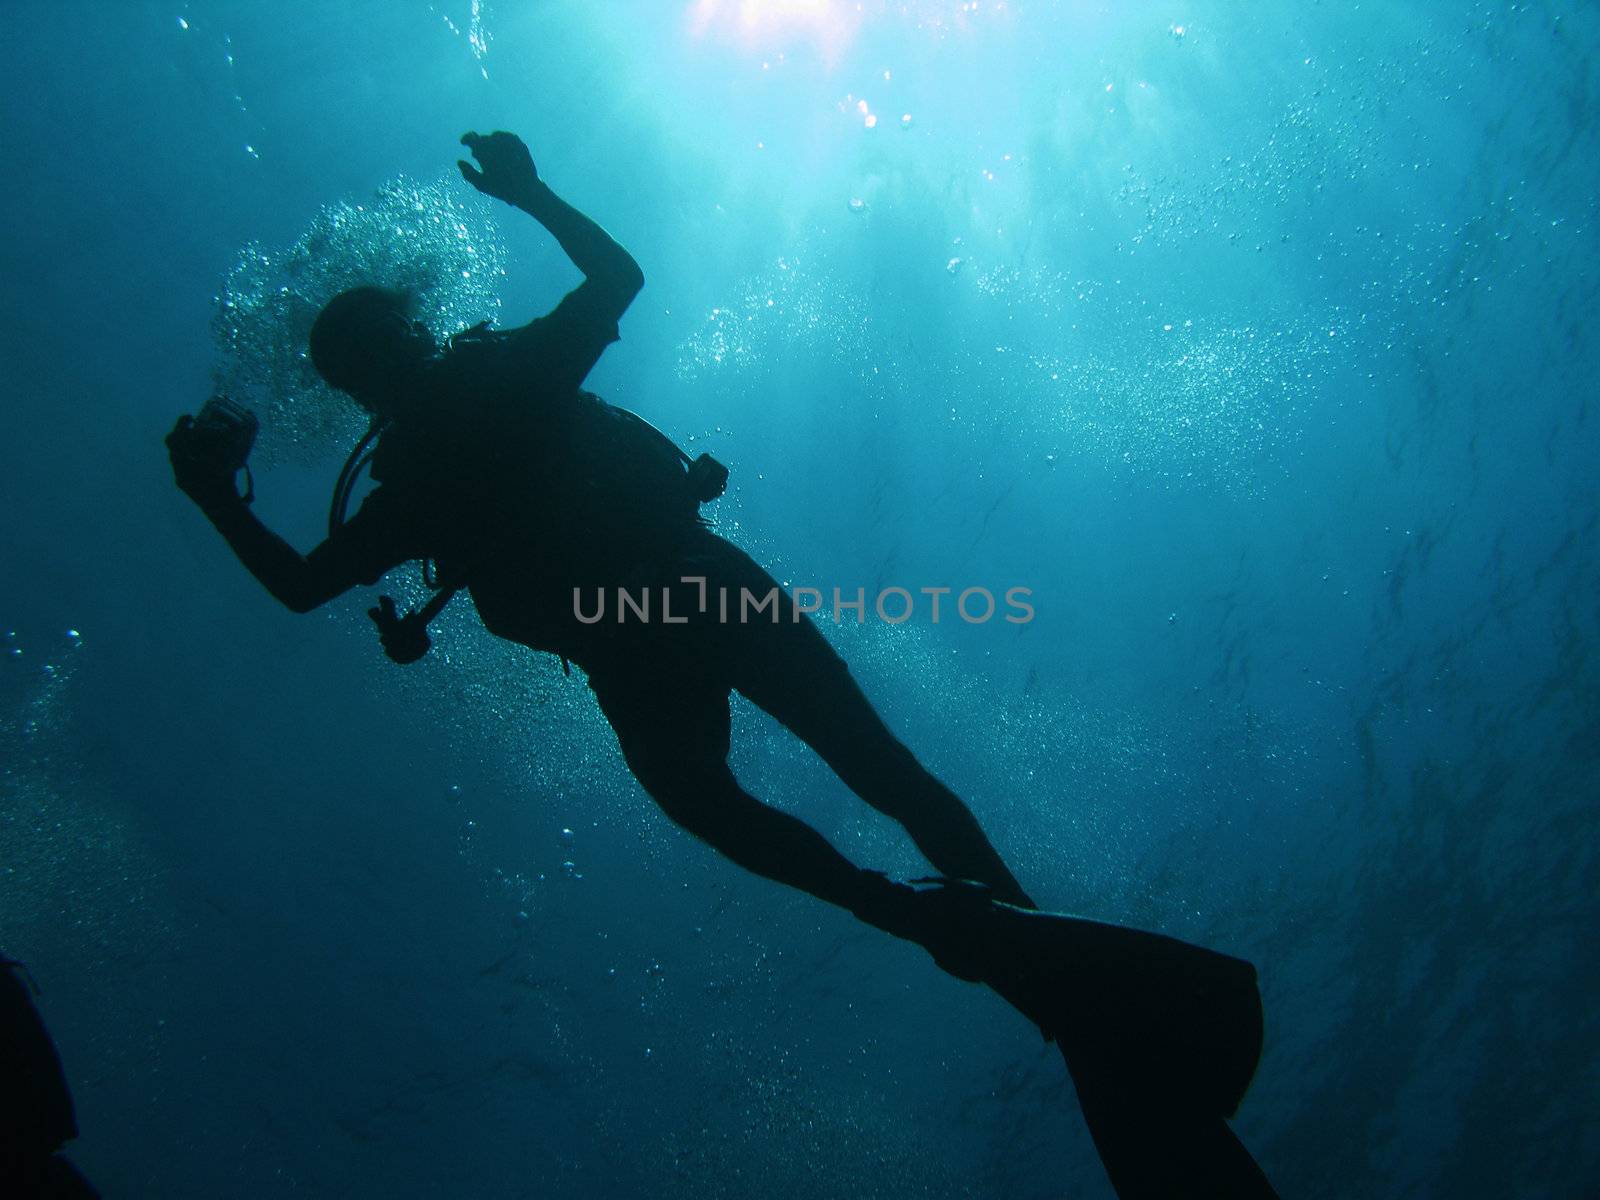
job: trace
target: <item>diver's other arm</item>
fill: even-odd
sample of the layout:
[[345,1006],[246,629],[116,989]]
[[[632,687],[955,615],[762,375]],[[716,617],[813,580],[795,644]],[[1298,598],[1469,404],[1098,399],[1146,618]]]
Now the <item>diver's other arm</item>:
[[355,584],[358,580],[340,578],[314,568],[310,562],[257,518],[241,497],[235,496],[231,502],[201,506],[206,516],[223,536],[241,562],[274,598],[296,613],[309,612],[339,595]]
[[480,165],[482,170],[465,161],[457,162],[465,179],[481,192],[502,200],[534,217],[549,231],[588,280],[605,286],[618,317],[644,285],[643,273],[634,258],[597,223],[557,196],[539,177],[527,147],[516,135],[504,132],[481,135],[469,132],[460,139]]
[[242,497],[236,494],[230,499],[195,500],[205,515],[223,536],[240,561],[274,598],[295,613],[309,612],[344,592],[357,581],[353,579],[342,580],[317,570],[298,552],[257,518]]
[[165,440],[177,485],[197,505],[227,541],[241,562],[276,599],[295,612],[308,612],[359,582],[353,575],[336,569],[336,563],[311,563],[259,521],[249,507],[249,497],[239,495],[234,478],[244,467],[256,429],[254,415],[216,398],[203,408],[199,417],[181,416]]

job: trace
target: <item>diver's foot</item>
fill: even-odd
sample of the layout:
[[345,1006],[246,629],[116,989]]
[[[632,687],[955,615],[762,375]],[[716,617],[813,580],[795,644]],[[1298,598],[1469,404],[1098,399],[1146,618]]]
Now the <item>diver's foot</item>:
[[981,882],[936,877],[913,880],[910,884],[894,882],[875,872],[863,872],[867,877],[864,899],[852,909],[859,919],[925,948],[944,971],[969,982],[989,982],[996,970],[997,920],[1004,910],[997,906],[992,889]]
[[1039,948],[1016,918],[1039,917],[1036,913],[996,901],[991,888],[979,882],[941,877],[919,879],[910,884],[893,882],[879,872],[862,872],[863,893],[852,910],[859,919],[924,948],[943,971],[964,981],[987,984],[1038,1026],[1045,1042],[1054,1040],[1047,985],[1037,977],[1060,964],[1036,962]]
[[918,887],[891,880],[877,871],[863,871],[863,893],[852,906],[853,914],[867,923],[925,948],[942,968],[954,976],[973,982],[983,982],[983,964],[978,952],[982,940],[974,936],[984,910],[989,906],[988,891],[983,885],[922,880],[916,883],[938,883],[932,887]]
[[911,901],[916,914],[917,940],[946,972],[969,982],[987,983],[993,977],[995,966],[994,918],[997,912],[993,890],[985,884],[970,880],[934,877],[912,880]]

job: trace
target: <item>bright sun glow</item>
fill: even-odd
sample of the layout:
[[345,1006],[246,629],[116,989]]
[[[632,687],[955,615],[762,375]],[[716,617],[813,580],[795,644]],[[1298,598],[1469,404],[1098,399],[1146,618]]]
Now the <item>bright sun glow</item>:
[[689,7],[689,24],[695,36],[736,42],[745,50],[779,54],[798,44],[810,44],[827,62],[835,61],[852,42],[862,19],[862,6],[852,0],[694,0]]

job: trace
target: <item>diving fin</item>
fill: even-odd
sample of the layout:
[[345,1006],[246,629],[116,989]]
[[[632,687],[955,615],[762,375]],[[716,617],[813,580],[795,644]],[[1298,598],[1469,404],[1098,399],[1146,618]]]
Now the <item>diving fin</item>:
[[1001,934],[992,972],[986,982],[1037,1024],[1053,1033],[1070,1061],[1088,1070],[1114,1069],[1130,1092],[1155,1092],[1206,1114],[1228,1118],[1235,1113],[1256,1070],[1263,1042],[1263,1016],[1254,966],[1245,961],[1155,933],[1063,915],[1042,913],[997,903],[990,931]]
[[1059,922],[1041,942],[1071,955],[1057,976],[1056,1002],[1043,1000],[1051,971],[1023,971],[1026,1013],[1053,1031],[1101,1160],[1120,1200],[1272,1200],[1276,1195],[1262,1170],[1226,1123],[1241,1102],[1256,1069],[1263,1042],[1263,1018],[1254,968],[1248,962],[1160,935],[1073,918],[1044,917]]
[[1277,1195],[1262,1170],[1223,1118],[1169,1103],[1161,1096],[1130,1097],[1115,1079],[1109,1080],[1075,1066],[1068,1050],[1062,1047],[1087,1125],[1106,1172],[1120,1200],[1277,1200]]
[[1103,1163],[1121,1200],[1228,1197],[1257,1200],[1275,1196],[1263,1173],[1224,1121],[1235,1113],[1255,1072],[1263,1044],[1263,1017],[1255,969],[1249,962],[1158,934],[1065,915],[1034,911],[991,900],[985,887],[961,881],[924,880],[939,885],[937,895],[922,894],[952,918],[939,952],[963,967],[982,960],[981,979],[1058,1042]]

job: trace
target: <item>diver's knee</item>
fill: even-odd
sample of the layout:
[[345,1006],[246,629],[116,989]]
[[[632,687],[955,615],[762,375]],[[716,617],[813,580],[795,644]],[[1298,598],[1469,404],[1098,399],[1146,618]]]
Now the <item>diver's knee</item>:
[[682,763],[666,765],[646,764],[633,768],[636,777],[664,814],[675,824],[692,832],[699,832],[747,799],[727,770],[704,769]]

